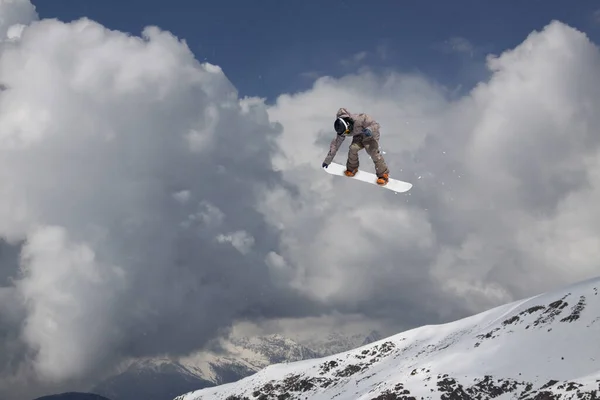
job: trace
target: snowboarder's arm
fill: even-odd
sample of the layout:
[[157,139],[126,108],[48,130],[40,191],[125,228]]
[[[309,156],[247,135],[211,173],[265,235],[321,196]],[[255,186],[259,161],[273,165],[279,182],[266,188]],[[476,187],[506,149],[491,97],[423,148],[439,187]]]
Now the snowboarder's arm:
[[369,136],[378,132],[380,127],[379,123],[370,116],[367,114],[361,114],[360,116],[361,120],[361,124],[363,127],[363,133],[366,133],[368,137]]
[[345,136],[341,135],[336,135],[336,137],[331,141],[330,145],[330,149],[324,161],[324,164],[330,164],[335,156],[340,146],[345,139]]

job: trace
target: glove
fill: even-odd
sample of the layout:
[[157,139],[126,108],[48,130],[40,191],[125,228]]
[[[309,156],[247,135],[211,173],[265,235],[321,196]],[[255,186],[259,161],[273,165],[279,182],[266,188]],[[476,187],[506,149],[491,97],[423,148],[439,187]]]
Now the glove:
[[362,132],[365,136],[370,137],[372,136],[372,133],[370,129],[368,128],[364,128]]
[[328,166],[328,164],[324,162],[323,162],[322,166],[323,168],[327,168]]

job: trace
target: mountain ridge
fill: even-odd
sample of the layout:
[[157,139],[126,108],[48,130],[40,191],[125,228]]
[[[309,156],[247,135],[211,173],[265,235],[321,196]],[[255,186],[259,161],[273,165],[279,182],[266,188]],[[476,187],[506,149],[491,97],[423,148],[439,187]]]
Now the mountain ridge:
[[325,357],[284,364],[271,365],[250,376],[235,382],[183,394],[173,399],[181,400],[226,399],[230,400],[303,399],[369,400],[464,399],[575,399],[600,400],[600,345],[596,344],[600,328],[600,278],[594,278],[497,307],[472,316],[444,324],[423,326],[390,336],[356,349]]
[[[122,365],[115,373],[94,386],[93,390],[113,400],[163,400],[172,398],[184,392],[236,381],[253,374],[267,366],[274,363],[282,363],[320,357],[324,355],[293,339],[278,333],[257,336],[228,338],[220,340],[215,351],[205,350],[175,360],[157,357],[132,360]],[[375,337],[376,333],[371,332],[358,338],[345,338],[335,333],[336,346],[353,346],[356,342],[361,343]]]

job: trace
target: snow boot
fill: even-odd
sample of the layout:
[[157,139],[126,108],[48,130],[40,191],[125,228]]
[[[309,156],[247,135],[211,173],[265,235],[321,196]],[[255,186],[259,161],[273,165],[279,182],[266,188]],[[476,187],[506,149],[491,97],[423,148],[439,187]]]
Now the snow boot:
[[378,177],[377,182],[377,184],[381,186],[385,186],[388,182],[389,178],[389,174],[388,173],[384,173],[381,177]]
[[355,175],[358,171],[358,169],[351,170],[347,169],[348,170],[344,171],[345,175],[349,177],[351,177],[355,176]]

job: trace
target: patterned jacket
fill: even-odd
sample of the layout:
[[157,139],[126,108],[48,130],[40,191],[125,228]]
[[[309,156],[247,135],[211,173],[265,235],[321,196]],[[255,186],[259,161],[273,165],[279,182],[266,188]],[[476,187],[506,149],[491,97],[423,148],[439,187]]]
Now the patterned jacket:
[[341,117],[343,118],[348,117],[353,120],[353,129],[346,134],[337,135],[331,142],[329,151],[323,163],[329,164],[332,162],[339,148],[347,136],[353,137],[359,135],[364,135],[364,130],[369,127],[375,140],[379,140],[380,132],[379,133],[380,126],[378,122],[373,119],[370,115],[362,113],[356,114],[351,113],[345,108],[340,108],[336,114],[336,118]]

